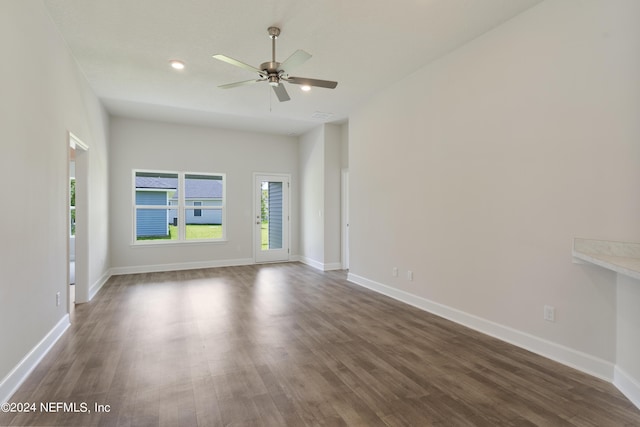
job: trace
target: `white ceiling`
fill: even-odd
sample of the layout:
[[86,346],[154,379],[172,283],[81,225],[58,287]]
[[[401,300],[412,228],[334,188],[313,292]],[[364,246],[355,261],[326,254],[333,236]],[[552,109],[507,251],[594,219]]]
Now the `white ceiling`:
[[[533,0],[181,0],[43,0],[96,94],[111,114],[281,134],[300,134],[324,122],[344,122],[352,110],[377,91],[410,74],[426,64],[497,26],[541,1]],[[297,49],[303,49],[314,56],[291,75],[339,81],[335,90],[315,88],[304,94],[297,85],[285,84],[292,100],[280,104],[266,83],[223,90],[218,85],[251,79],[255,76],[250,72],[213,59],[211,55],[221,53],[257,67],[271,58],[271,42],[267,33],[268,26],[278,26],[283,31],[277,41],[277,60],[282,62]],[[186,70],[177,71],[168,66],[170,58],[185,61]],[[314,112],[332,113],[329,119],[312,119]]]

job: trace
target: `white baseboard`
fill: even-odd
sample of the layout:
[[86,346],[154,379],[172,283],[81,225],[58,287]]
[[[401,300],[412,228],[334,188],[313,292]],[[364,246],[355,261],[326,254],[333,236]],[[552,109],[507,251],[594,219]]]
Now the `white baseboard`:
[[377,282],[349,272],[348,280],[354,283],[441,317],[512,344],[589,374],[609,382],[613,382],[615,364],[576,350],[482,318]]
[[111,269],[108,269],[94,284],[90,286],[89,293],[89,301],[91,301],[97,294],[104,285],[109,279],[112,275]]
[[637,407],[640,408],[640,383],[617,366],[615,367],[613,384]]
[[325,263],[324,266],[324,271],[342,270],[342,263],[340,262],[335,262],[333,263]]
[[340,262],[330,263],[323,263],[304,256],[299,255],[298,260],[303,263],[312,267],[318,270],[322,271],[339,270],[343,268]]
[[205,261],[180,263],[149,265],[125,267],[113,267],[110,271],[112,275],[117,275],[143,273],[156,272],[174,271],[195,269],[236,266],[246,265],[250,265],[254,264],[254,260],[251,257],[246,259],[235,259],[225,260]]
[[11,397],[52,347],[70,326],[69,314],[65,314],[64,316],[49,332],[17,365],[0,383],[0,404],[8,402]]
[[299,262],[310,266],[318,270],[324,271],[323,266],[324,268],[324,264],[320,262],[304,256],[300,255],[299,256]]

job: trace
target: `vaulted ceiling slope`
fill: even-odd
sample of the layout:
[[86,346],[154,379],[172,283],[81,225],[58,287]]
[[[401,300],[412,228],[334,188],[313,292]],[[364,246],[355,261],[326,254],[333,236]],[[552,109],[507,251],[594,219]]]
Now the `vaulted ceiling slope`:
[[[340,122],[346,120],[350,112],[374,93],[535,5],[542,0],[403,0],[399,1],[343,0],[94,0],[44,0],[49,12],[95,92],[110,113],[117,115],[200,124],[278,134],[300,134],[323,122]],[[271,59],[271,43],[266,28],[276,25],[283,31],[277,41],[277,60],[281,62],[299,48],[314,55],[291,75],[339,81],[336,90],[314,88],[309,92],[302,92],[298,86],[286,84],[292,101],[280,103],[266,83],[225,90],[216,86],[254,78],[250,72],[213,59],[212,55],[221,53],[256,67]],[[171,58],[183,61],[187,67],[179,72],[168,65]]]

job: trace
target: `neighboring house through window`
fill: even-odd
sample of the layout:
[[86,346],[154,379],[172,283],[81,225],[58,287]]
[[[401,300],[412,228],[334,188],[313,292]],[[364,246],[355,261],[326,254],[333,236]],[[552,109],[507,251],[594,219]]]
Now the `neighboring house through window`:
[[225,174],[152,171],[134,170],[134,243],[164,243],[174,241],[213,240],[224,240],[226,236],[224,224],[225,208],[224,202]]

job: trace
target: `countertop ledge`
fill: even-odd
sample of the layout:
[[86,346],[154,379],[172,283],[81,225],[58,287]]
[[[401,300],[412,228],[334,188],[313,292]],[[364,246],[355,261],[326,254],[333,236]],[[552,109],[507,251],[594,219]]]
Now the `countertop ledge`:
[[609,241],[579,238],[574,238],[572,254],[576,259],[590,263],[636,279],[640,281],[640,244],[636,243]]

